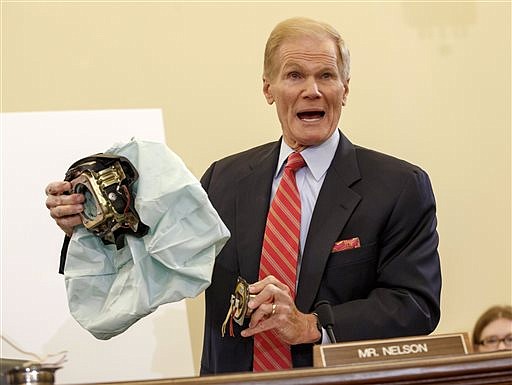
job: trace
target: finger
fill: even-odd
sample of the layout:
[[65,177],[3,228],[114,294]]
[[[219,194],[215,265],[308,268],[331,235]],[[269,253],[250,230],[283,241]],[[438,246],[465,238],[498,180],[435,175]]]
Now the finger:
[[252,310],[260,308],[264,304],[271,304],[275,301],[275,297],[280,289],[275,286],[276,285],[268,285],[256,295],[250,297],[248,304],[248,308]]
[[284,290],[288,287],[287,286],[272,275],[267,276],[261,280],[254,283],[249,286],[249,290],[251,294],[256,294],[263,290],[266,286],[272,284]]
[[59,227],[67,233],[72,233],[73,228],[78,225],[82,224],[82,220],[81,220],[80,216],[76,215],[72,216],[70,216],[57,219],[56,218],[56,223],[57,223]]
[[[267,313],[260,319],[260,315],[256,315],[254,319],[251,316],[251,321],[248,328],[242,331],[241,334],[244,337],[249,337],[261,332],[269,330],[278,327],[281,321],[280,317],[277,312],[277,307],[273,307],[272,304],[263,305],[268,309],[264,312]],[[272,314],[274,309],[275,309],[274,314]]]
[[72,194],[70,195],[48,195],[46,202],[46,208],[51,209],[60,206],[81,205],[85,200],[84,194]]
[[273,283],[268,283],[258,294],[251,298],[248,304],[249,309],[254,309],[260,306],[265,303],[280,303],[287,304],[293,301],[290,292],[289,288],[285,285],[280,284],[279,287]]
[[271,303],[265,303],[260,306],[254,310],[251,316],[249,324],[249,327],[253,327],[259,323],[260,322],[270,317],[271,318],[273,311],[275,315],[275,304]]
[[259,323],[253,327],[249,327],[245,329],[241,332],[241,336],[244,337],[250,337],[262,332],[273,329],[274,328],[274,324],[273,320],[270,318],[268,319],[263,321]]
[[58,181],[56,182],[52,182],[46,186],[45,191],[46,195],[59,195],[63,194],[72,190],[72,186],[70,182],[64,181]]
[[83,211],[83,205],[79,204],[75,205],[61,205],[54,207],[50,208],[50,216],[56,220],[67,217],[76,215]]

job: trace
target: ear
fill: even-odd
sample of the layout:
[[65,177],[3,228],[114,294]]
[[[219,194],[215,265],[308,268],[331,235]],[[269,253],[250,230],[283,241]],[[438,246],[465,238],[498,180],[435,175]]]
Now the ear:
[[344,83],[344,94],[342,98],[342,106],[345,106],[346,104],[349,92],[349,84],[350,78],[348,78]]
[[268,104],[271,105],[275,102],[274,97],[271,90],[271,85],[268,79],[264,76],[263,79],[263,93],[266,99]]

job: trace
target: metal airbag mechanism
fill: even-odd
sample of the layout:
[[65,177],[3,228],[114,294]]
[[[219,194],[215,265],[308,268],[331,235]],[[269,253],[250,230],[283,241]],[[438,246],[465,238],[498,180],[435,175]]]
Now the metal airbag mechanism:
[[233,321],[235,321],[238,325],[243,326],[245,318],[250,317],[252,310],[248,308],[248,301],[255,296],[249,293],[249,285],[246,280],[238,276],[236,285],[233,294],[231,294],[230,305],[225,319],[222,325],[221,330],[222,337],[224,337],[229,321],[229,335],[234,337]]
[[138,173],[129,160],[125,157],[106,154],[102,153],[84,158],[74,163],[67,171],[64,179],[70,182],[74,193],[80,193],[85,195],[84,209],[80,216],[85,227],[90,231],[102,239],[105,244],[114,243],[119,248],[124,245],[124,234],[131,234],[141,238],[147,233],[148,228],[140,219],[134,207],[135,194],[134,189],[134,183],[138,178]]

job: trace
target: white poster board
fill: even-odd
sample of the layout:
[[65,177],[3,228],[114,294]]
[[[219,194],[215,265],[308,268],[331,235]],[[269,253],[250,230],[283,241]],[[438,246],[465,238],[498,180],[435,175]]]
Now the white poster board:
[[[115,143],[126,142],[133,138],[166,143],[161,110],[156,109],[10,113],[0,114],[1,126],[1,333],[24,349],[41,355],[67,350],[67,362],[56,373],[56,383],[84,383],[192,376],[194,371],[185,301],[162,306],[154,313],[139,321],[124,333],[107,341],[97,340],[78,325],[69,314],[63,276],[58,273],[59,257],[63,234],[50,217],[45,205],[45,187],[50,181],[62,180],[68,167],[80,158],[107,150]],[[18,352],[2,341],[0,354],[3,358],[32,359]]]

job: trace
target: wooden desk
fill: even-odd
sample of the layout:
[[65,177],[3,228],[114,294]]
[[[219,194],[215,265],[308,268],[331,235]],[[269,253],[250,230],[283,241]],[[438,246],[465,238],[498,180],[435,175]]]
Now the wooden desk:
[[362,364],[355,364],[326,368],[296,369],[292,370],[257,374],[249,373],[170,379],[108,383],[112,384],[135,385],[211,385],[228,384],[261,385],[265,384],[278,385],[330,385],[341,384],[345,385],[380,384],[409,385],[413,384],[446,385],[462,384],[466,385],[485,384],[489,385],[506,384],[512,384],[512,351],[505,352],[485,353],[432,358],[410,359]]

